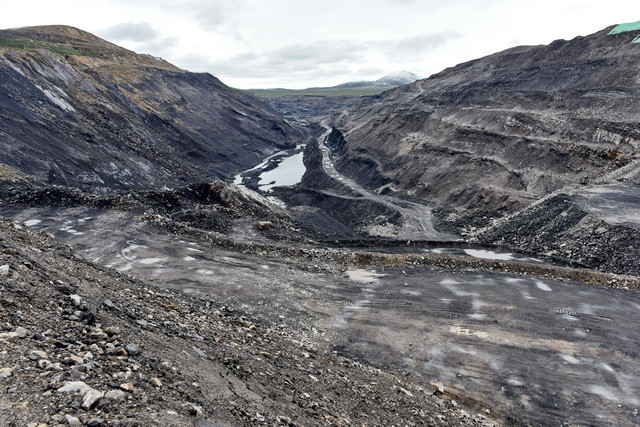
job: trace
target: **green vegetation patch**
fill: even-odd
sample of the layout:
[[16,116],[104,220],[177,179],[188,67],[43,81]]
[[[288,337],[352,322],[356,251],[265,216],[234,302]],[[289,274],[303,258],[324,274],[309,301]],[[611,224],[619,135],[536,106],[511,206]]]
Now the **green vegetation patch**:
[[47,43],[42,41],[38,41],[23,37],[18,36],[6,31],[0,31],[0,47],[4,47],[22,50],[44,49],[56,54],[67,55],[92,56],[92,53],[82,50],[81,51],[79,46],[71,46],[52,43]]
[[376,86],[365,86],[361,87],[355,87],[351,88],[347,87],[312,88],[296,90],[292,89],[252,89],[242,90],[243,92],[247,92],[262,98],[278,98],[286,96],[316,96],[339,97],[352,97],[377,95],[389,89]]

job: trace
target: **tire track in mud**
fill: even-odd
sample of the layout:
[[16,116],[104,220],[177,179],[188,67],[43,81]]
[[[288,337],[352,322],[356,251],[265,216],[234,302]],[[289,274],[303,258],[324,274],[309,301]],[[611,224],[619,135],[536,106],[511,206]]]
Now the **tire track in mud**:
[[[634,325],[640,313],[640,298],[639,294],[571,283],[560,283],[545,279],[511,277],[503,275],[424,271],[420,268],[404,270],[396,267],[376,270],[385,274],[374,292],[366,292],[372,298],[342,325],[331,331],[336,349],[350,356],[366,360],[377,366],[410,373],[421,381],[436,382],[451,396],[473,402],[482,408],[512,414],[518,419],[535,424],[555,424],[565,422],[580,424],[628,424],[637,422],[640,390],[638,347],[639,334]],[[353,299],[354,294],[363,290],[362,284],[345,282],[333,290],[330,300]]]
[[[539,276],[528,277],[496,273],[485,270],[493,261],[467,259],[485,271],[464,272],[449,270],[436,270],[426,264],[381,267],[387,258],[396,260],[396,255],[374,254],[355,256],[377,269],[371,282],[355,280],[334,270],[310,271],[309,264],[315,252],[305,249],[286,248],[290,260],[276,259],[265,244],[251,246],[264,251],[256,264],[256,251],[232,252],[209,241],[201,233],[197,245],[178,241],[143,222],[135,222],[137,233],[145,236],[136,252],[137,259],[164,259],[164,273],[154,277],[155,264],[135,263],[130,273],[151,278],[159,284],[174,281],[176,290],[196,289],[200,292],[215,293],[220,302],[230,301],[299,332],[302,337],[372,364],[408,373],[422,383],[437,382],[478,404],[538,424],[558,423],[556,417],[580,424],[633,424],[640,386],[636,372],[640,372],[639,335],[636,324],[640,311],[639,294],[572,282],[563,283]],[[103,260],[110,254],[117,257],[122,247],[129,247],[131,231],[108,220],[102,225],[96,221],[77,228],[87,233],[68,237],[89,248],[105,241],[101,229],[112,238],[116,229],[123,244],[104,249]],[[200,268],[216,272],[210,276],[201,276],[187,269],[195,263]],[[292,266],[296,251],[302,254],[306,268]],[[447,260],[455,260],[459,269],[463,264],[460,257],[448,256]],[[185,261],[184,256],[203,254],[197,260]],[[414,253],[397,259],[421,259]],[[535,264],[529,268],[543,270],[550,267]],[[504,265],[525,265],[500,261]],[[262,263],[268,263],[269,269],[261,269]],[[127,218],[121,218],[125,224],[132,225]]]

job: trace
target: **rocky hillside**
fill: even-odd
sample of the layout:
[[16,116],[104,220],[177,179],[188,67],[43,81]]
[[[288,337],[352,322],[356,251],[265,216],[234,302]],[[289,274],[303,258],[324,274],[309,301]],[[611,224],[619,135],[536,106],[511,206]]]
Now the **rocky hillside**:
[[608,185],[586,187],[555,193],[518,212],[497,221],[489,227],[478,232],[475,238],[484,244],[498,245],[540,254],[552,258],[569,259],[581,266],[606,271],[640,276],[640,267],[637,262],[640,257],[640,186],[636,184],[616,182]]
[[260,101],[227,87],[212,75],[186,72],[162,60],[126,50],[75,28],[60,26],[47,26],[0,31],[0,149],[3,153],[0,168],[4,180],[75,186],[90,190],[162,188],[227,176],[253,165],[278,148],[293,146],[304,138],[304,133],[273,113]]
[[383,94],[357,105],[334,119],[335,126],[343,133],[346,143],[338,155],[338,168],[362,184],[383,192],[397,192],[454,209],[488,213],[492,215],[513,212],[548,194],[566,186],[588,184],[607,173],[632,162],[640,155],[640,138],[638,100],[640,93],[640,44],[630,43],[640,32],[632,31],[608,36],[609,28],[586,37],[556,41],[546,46],[521,46],[450,68],[428,78]]

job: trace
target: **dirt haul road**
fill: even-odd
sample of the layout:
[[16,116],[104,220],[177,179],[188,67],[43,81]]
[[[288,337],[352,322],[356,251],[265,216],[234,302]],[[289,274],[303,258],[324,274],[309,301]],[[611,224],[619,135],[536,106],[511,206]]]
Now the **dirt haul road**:
[[322,166],[325,173],[330,177],[336,180],[350,189],[354,192],[362,197],[379,203],[389,208],[398,212],[402,215],[403,221],[401,228],[392,236],[399,239],[416,240],[456,240],[455,236],[449,235],[438,231],[434,228],[432,211],[430,207],[422,204],[407,201],[391,196],[378,194],[363,187],[356,182],[337,171],[333,162],[331,155],[331,149],[326,145],[326,140],[331,130],[327,126],[323,124],[326,130],[317,140],[318,146],[322,152]]

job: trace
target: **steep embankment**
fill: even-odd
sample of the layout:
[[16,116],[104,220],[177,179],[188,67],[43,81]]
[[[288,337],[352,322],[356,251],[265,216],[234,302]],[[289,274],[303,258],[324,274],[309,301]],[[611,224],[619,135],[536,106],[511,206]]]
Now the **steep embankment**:
[[630,274],[640,276],[640,267],[637,261],[640,257],[640,185],[615,183],[608,185],[588,187],[554,194],[506,218],[479,232],[476,239],[485,244],[500,245],[552,257],[559,257],[572,260],[582,266],[617,273]]
[[608,29],[586,37],[556,41],[546,46],[527,46],[514,48],[450,68],[431,77],[386,93],[365,102],[336,118],[335,123],[345,136],[346,144],[339,154],[337,165],[340,170],[365,185],[441,203],[464,214],[480,211],[493,214],[513,212],[554,191],[571,184],[587,184],[607,172],[633,161],[639,156],[640,142],[638,99],[640,95],[640,44],[631,43],[640,30],[608,35]]
[[221,177],[251,166],[276,149],[293,146],[304,137],[302,132],[268,110],[260,101],[229,88],[211,75],[186,72],[162,60],[128,51],[75,28],[58,26],[0,30],[0,146],[4,181],[16,181],[27,178],[38,183],[76,186],[89,190],[158,188]]

